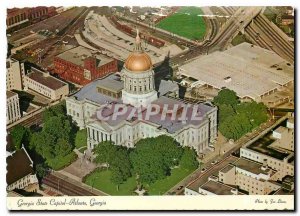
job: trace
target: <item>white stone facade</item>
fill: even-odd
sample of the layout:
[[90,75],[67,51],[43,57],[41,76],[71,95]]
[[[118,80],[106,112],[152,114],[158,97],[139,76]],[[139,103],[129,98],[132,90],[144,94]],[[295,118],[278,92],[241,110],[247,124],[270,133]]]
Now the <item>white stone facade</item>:
[[6,107],[6,124],[9,124],[14,122],[21,118],[21,114],[20,110],[19,99],[18,94],[17,94],[13,92],[9,91],[7,92]]
[[18,61],[10,58],[6,60],[6,89],[7,91],[15,89],[21,91],[23,88],[23,82],[25,73],[24,64],[25,63],[21,63]]
[[154,71],[151,69],[147,71],[140,73],[136,73],[128,71],[125,67],[124,67],[122,71],[122,75],[124,82],[124,88],[122,92],[122,97],[123,103],[128,104],[130,104],[137,107],[141,106],[145,107],[152,102],[157,99],[157,91],[155,91],[154,81],[153,76],[154,78]]
[[[30,89],[51,99],[52,100],[56,100],[61,99],[68,95],[69,93],[69,89],[68,84],[52,76],[47,72],[43,72],[33,71],[35,72],[31,72],[25,76],[24,83],[24,89],[26,90]],[[32,76],[31,77],[32,73],[34,73],[37,75]]]
[[36,174],[32,174],[34,175],[28,175],[22,178],[21,178],[15,182],[7,186],[7,190],[10,191],[16,189],[23,189],[32,184],[38,184],[38,180],[36,176]]
[[[172,137],[176,140],[183,146],[187,146],[195,149],[198,154],[202,153],[207,150],[211,141],[217,137],[217,124],[216,126],[217,118],[217,107],[211,111],[211,113],[207,115],[210,116],[214,119],[207,119],[196,126],[191,124],[186,126],[179,130],[174,133],[169,133],[164,129],[160,128],[161,125],[151,123],[151,122],[142,121],[138,121],[132,122],[124,121],[118,125],[114,127],[112,127],[105,122],[93,121],[87,124],[88,137],[87,144],[88,149],[92,149],[102,141],[112,141],[117,145],[121,145],[127,147],[134,147],[135,143],[144,138],[152,137],[156,137],[160,135],[167,135]],[[214,126],[211,122],[214,122]]]

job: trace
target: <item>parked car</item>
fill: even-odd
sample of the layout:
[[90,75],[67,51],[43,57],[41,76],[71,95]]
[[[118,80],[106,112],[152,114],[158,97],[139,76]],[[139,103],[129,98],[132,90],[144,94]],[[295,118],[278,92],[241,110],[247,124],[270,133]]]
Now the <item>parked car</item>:
[[176,189],[179,190],[180,190],[184,187],[182,186],[180,186]]
[[214,165],[219,162],[216,160],[214,161],[212,161],[211,164]]

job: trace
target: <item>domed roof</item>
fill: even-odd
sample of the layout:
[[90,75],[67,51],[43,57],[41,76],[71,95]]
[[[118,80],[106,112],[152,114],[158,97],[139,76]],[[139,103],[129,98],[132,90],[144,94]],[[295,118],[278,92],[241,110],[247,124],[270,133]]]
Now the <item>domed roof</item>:
[[146,71],[152,68],[152,64],[150,56],[144,52],[141,46],[141,43],[138,31],[137,30],[137,34],[135,46],[132,53],[130,54],[126,60],[124,66],[125,64],[126,69],[132,72],[141,72]]
[[146,71],[152,68],[152,64],[151,59],[146,53],[140,53],[132,52],[134,53],[130,54],[128,58],[126,59],[125,64],[126,69],[127,69],[132,72],[139,72]]

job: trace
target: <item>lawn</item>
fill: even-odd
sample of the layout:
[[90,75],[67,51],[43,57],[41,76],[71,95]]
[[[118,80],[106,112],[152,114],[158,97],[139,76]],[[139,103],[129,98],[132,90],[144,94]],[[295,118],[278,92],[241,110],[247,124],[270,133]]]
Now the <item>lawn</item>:
[[111,182],[110,178],[111,176],[111,171],[109,170],[104,170],[100,171],[97,171],[93,173],[86,178],[85,183],[98,189],[108,194],[113,195],[134,195],[133,191],[136,189],[136,181],[134,177],[129,178],[128,180],[119,186],[119,190],[117,190],[117,186]]
[[63,157],[59,157],[49,160],[46,161],[46,162],[52,169],[57,170],[63,169],[65,167],[69,165],[77,159],[77,155],[76,153],[72,151],[71,153]]
[[[119,191],[117,191],[117,186],[110,181],[111,171],[109,170],[104,170],[100,171],[97,171],[93,173],[86,178],[85,183],[92,186],[94,180],[94,187],[108,194],[113,195],[134,195],[134,191],[136,188],[136,182],[134,177],[129,178],[127,181],[119,186]],[[166,179],[159,180],[152,184],[146,186],[149,195],[162,195],[193,171],[193,170],[182,169],[180,168],[176,168],[171,171],[171,175],[165,178]]]
[[166,179],[159,180],[149,186],[148,190],[148,194],[151,195],[161,195],[165,193],[175,185],[183,179],[188,175],[194,171],[195,170],[191,170],[180,168],[176,168],[171,171],[171,175],[165,178]]
[[82,147],[87,146],[87,130],[85,129],[81,129],[83,130],[79,130],[76,135],[75,141],[75,145],[77,149],[78,148]]
[[157,27],[176,34],[190,39],[195,40],[201,39],[205,36],[206,30],[206,24],[203,18],[204,17],[198,16],[203,14],[202,10],[198,7],[182,7],[170,16],[164,19],[157,24]]

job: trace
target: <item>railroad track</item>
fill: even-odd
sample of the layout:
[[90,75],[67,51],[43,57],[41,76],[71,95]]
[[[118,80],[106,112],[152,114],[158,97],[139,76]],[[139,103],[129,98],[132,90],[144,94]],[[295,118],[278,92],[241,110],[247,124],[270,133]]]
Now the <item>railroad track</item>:
[[[259,14],[259,15],[255,17],[252,23],[248,25],[245,29],[246,36],[255,44],[262,47],[273,51],[283,58],[292,63],[294,62],[294,48],[293,44],[288,41],[286,35],[277,27],[271,24],[271,23],[263,14]],[[221,7],[221,8],[225,15],[233,15],[236,9],[232,7]]]
[[83,188],[74,184],[72,184],[69,180],[68,182],[66,177],[66,179],[62,178],[60,178],[51,174],[49,174],[49,175],[43,178],[42,182],[43,184],[52,188],[60,192],[65,195],[72,196],[96,196],[97,194]]
[[268,20],[263,16],[265,15],[260,14],[254,19],[253,23],[246,27],[245,31],[247,36],[256,44],[262,47],[267,49],[272,50],[283,58],[290,62],[294,62],[294,46],[282,36],[283,35],[277,31],[282,31],[279,29],[275,29]]

